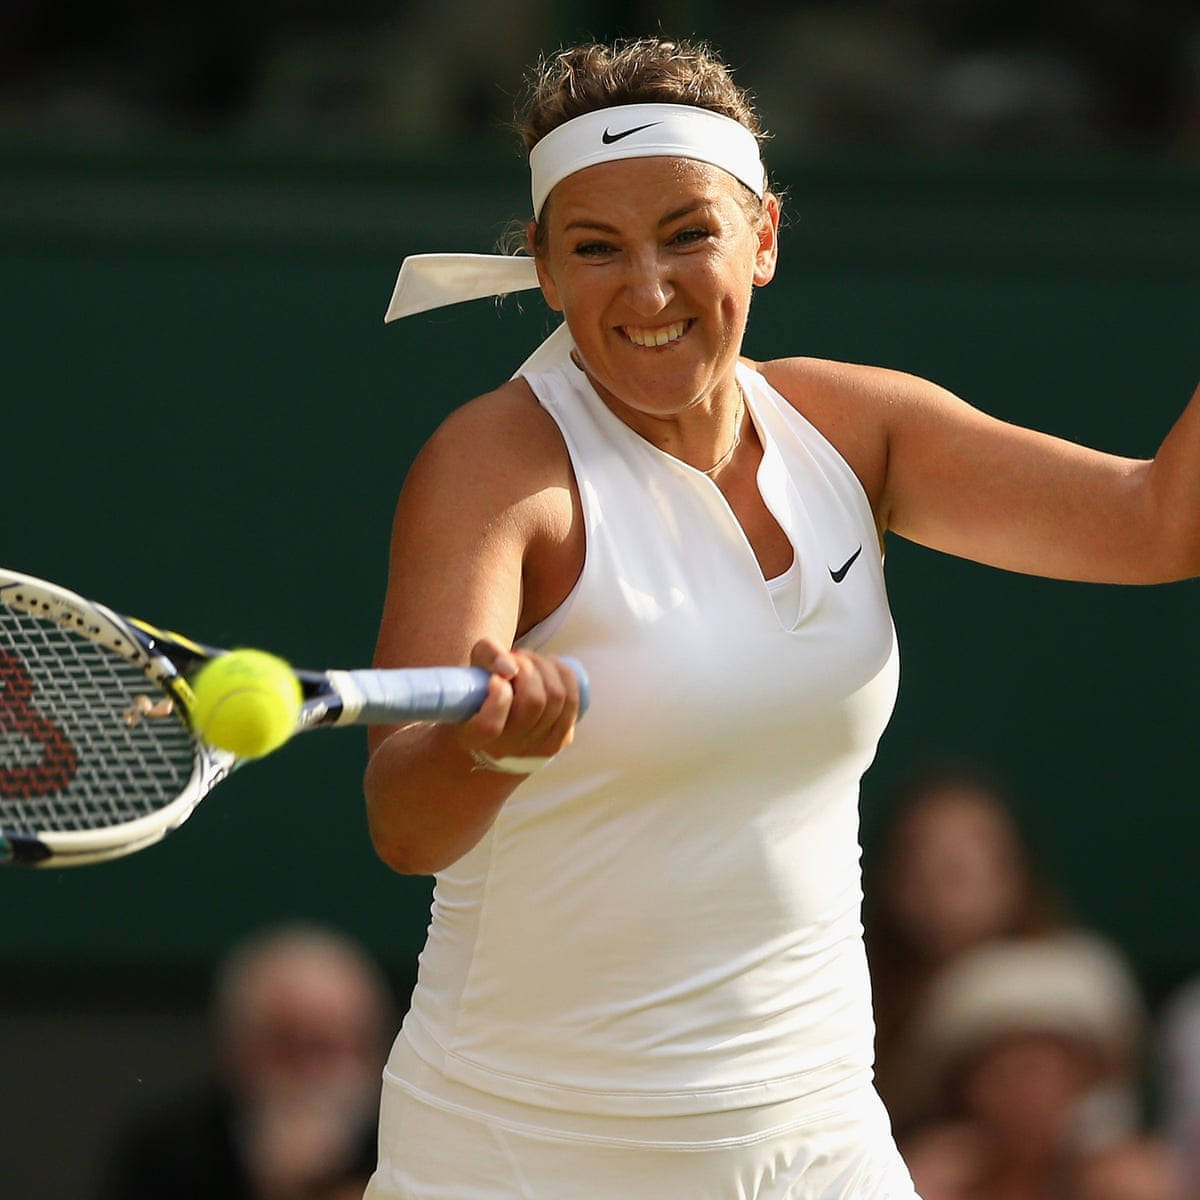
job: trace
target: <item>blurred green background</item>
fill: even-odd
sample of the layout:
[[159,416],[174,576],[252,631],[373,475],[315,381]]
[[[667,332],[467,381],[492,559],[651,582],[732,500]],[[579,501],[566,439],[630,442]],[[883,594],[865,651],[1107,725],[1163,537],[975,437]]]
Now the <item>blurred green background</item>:
[[[735,25],[708,6],[530,5],[466,6],[449,27],[422,5],[362,7],[334,17],[319,6],[248,6],[233,29],[189,4],[153,20],[135,5],[53,36],[44,26],[55,6],[19,6],[0,23],[0,391],[4,436],[0,561],[217,644],[261,644],[306,665],[364,665],[373,650],[393,504],[412,454],[449,409],[506,376],[551,325],[537,294],[443,310],[384,327],[381,318],[402,256],[425,250],[487,250],[528,204],[523,160],[503,129],[522,67],[535,53],[580,35],[681,27],[715,38],[761,98],[775,136],[769,163],[790,211],[778,280],[757,296],[746,351],[757,358],[796,353],[879,363],[933,378],[993,414],[1124,454],[1150,455],[1196,385],[1200,268],[1200,86],[1189,92],[1186,7],[1165,5],[1130,34],[1064,4],[1044,6],[1040,37],[1021,39],[1023,6],[974,5],[975,34],[948,5],[769,5]],[[247,932],[278,920],[311,917],[343,928],[378,954],[403,998],[425,930],[430,882],[391,875],[370,852],[359,789],[365,740],[349,732],[316,734],[221,786],[177,836],[132,859],[74,872],[0,872],[6,1044],[0,1146],[13,1196],[84,1195],[108,1128],[128,1106],[204,1067],[204,992],[214,961]],[[994,572],[892,540],[887,565],[902,651],[901,702],[863,789],[867,857],[897,784],[918,764],[965,757],[998,770],[1074,911],[1129,953],[1153,1004],[1200,968],[1200,894],[1191,871],[1200,830],[1192,752],[1200,716],[1198,584],[1134,590],[1061,584]],[[69,1093],[74,1154],[54,1156]],[[46,1151],[63,1177],[21,1167]]]

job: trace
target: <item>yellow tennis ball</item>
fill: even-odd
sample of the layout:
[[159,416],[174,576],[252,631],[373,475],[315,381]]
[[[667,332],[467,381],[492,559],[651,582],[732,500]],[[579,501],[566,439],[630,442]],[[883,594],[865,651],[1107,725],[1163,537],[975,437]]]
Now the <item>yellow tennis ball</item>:
[[193,727],[200,738],[212,745],[243,758],[260,757],[282,745],[294,731],[302,703],[302,693],[299,681],[286,662],[275,656],[259,650],[238,649],[219,656],[205,665],[192,682],[195,699],[191,712]]

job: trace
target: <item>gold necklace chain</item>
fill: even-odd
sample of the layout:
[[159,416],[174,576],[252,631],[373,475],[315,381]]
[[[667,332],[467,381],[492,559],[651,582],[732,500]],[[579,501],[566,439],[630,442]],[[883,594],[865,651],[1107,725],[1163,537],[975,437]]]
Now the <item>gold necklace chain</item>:
[[743,422],[745,409],[745,398],[740,383],[738,383],[739,401],[733,441],[724,454],[709,468],[701,469],[702,473],[710,477],[728,463],[739,446],[741,441],[741,430]]

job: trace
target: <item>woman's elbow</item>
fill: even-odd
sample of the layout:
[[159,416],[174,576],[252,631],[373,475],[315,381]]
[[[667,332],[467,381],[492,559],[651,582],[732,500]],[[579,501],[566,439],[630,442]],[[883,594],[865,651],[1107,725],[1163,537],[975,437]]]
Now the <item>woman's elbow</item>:
[[420,820],[404,820],[398,809],[399,801],[394,797],[381,795],[373,789],[369,774],[365,787],[368,831],[376,856],[395,873],[406,875],[433,875],[457,861],[471,846],[460,844],[460,839],[451,836],[448,843],[445,830],[425,828]]
[[411,830],[406,830],[398,819],[395,800],[380,793],[379,781],[368,769],[364,782],[368,831],[375,854],[386,866],[397,873],[407,875],[425,875],[435,873],[443,864],[432,862],[426,848],[421,845],[421,839],[414,837]]
[[390,869],[398,874],[418,876],[435,874],[445,866],[450,864],[438,861],[425,850],[405,840],[375,829],[371,827],[370,834],[373,848],[377,857]]
[[1200,530],[1177,522],[1174,528],[1169,527],[1151,546],[1143,557],[1145,575],[1141,582],[1153,584],[1164,584],[1184,581],[1200,576]]

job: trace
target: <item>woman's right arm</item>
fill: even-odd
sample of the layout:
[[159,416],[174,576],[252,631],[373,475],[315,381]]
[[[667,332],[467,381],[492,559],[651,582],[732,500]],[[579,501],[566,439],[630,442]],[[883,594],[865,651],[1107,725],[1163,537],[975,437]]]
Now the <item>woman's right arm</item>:
[[560,436],[523,383],[511,384],[460,409],[447,420],[415,459],[400,495],[392,536],[388,584],[375,658],[377,667],[472,664],[492,672],[487,699],[477,715],[461,726],[420,723],[371,729],[365,785],[369,828],[376,851],[384,862],[402,873],[432,873],[459,859],[485,835],[504,802],[525,777],[480,767],[470,752],[482,749],[494,758],[552,756],[570,742],[579,707],[575,675],[557,660],[510,648],[522,620],[529,561],[540,557],[564,524],[562,480],[570,468]]

